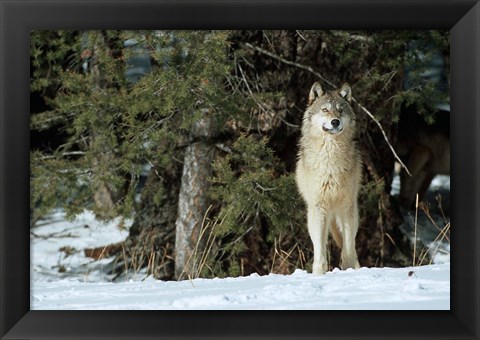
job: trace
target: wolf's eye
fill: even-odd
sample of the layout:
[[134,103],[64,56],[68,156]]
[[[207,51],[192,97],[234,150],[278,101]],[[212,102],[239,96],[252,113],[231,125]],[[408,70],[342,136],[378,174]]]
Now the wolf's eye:
[[339,107],[338,110],[339,113],[342,113],[343,112],[343,108],[341,107]]
[[325,108],[323,108],[322,110],[323,112],[327,112],[329,111]]

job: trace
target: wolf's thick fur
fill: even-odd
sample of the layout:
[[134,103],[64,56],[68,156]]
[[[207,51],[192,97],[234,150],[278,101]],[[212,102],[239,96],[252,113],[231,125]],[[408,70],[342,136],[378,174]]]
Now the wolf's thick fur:
[[355,141],[355,115],[350,105],[351,99],[351,88],[345,83],[340,89],[329,92],[324,92],[319,84],[315,83],[311,89],[309,97],[309,105],[303,117],[302,129],[296,173],[296,179],[299,190],[307,205],[308,213],[308,230],[313,243],[314,253],[313,274],[324,274],[327,270],[327,238],[330,231],[337,244],[342,248],[341,257],[341,268],[359,268],[355,246],[355,239],[358,227],[358,214],[357,199],[362,173],[361,157]]

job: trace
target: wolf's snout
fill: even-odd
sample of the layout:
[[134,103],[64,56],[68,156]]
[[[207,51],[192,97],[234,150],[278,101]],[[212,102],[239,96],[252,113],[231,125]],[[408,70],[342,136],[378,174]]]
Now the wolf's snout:
[[331,121],[331,126],[332,124],[333,128],[338,128],[338,127],[340,124],[340,120],[338,119],[334,119]]

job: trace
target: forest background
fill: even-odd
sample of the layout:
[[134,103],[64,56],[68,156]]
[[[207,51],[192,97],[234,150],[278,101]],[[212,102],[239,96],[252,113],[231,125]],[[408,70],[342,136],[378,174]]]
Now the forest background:
[[[399,130],[412,112],[429,127],[438,122],[436,104],[448,101],[448,90],[424,78],[438,52],[444,61],[448,88],[449,70],[449,31],[287,31],[34,31],[31,36],[31,227],[54,209],[63,208],[71,218],[85,209],[94,211],[98,219],[134,218],[127,240],[113,244],[105,239],[105,248],[88,250],[88,255],[95,258],[114,256],[111,271],[120,273],[145,267],[153,277],[164,280],[201,277],[220,277],[272,273],[292,273],[296,268],[310,270],[312,250],[306,227],[305,207],[295,187],[294,174],[301,120],[311,85],[318,80],[329,90],[346,82],[351,84],[357,118],[357,140],[364,156],[364,176],[360,198],[360,229],[357,238],[357,249],[361,266],[375,267],[412,265],[414,244],[399,228],[405,222],[397,199],[390,194],[396,159],[387,141],[397,150]],[[332,256],[329,260],[331,268],[338,266],[338,249],[331,243]],[[408,152],[399,158],[408,159]],[[368,112],[380,123],[382,130]]]

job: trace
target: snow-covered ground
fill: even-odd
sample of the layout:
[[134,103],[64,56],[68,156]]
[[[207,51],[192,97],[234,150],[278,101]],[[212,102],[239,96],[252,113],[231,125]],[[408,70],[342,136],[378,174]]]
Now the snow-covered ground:
[[79,279],[35,282],[32,291],[31,308],[36,309],[151,310],[174,309],[291,309],[302,310],[306,309],[333,310],[345,309],[352,310],[448,310],[450,306],[450,271],[449,264],[443,264],[409,268],[394,269],[390,268],[362,268],[358,270],[332,271],[323,276],[315,276],[298,269],[291,275],[272,274],[265,276],[252,275],[245,277],[218,279],[196,279],[191,281],[169,282],[158,281],[150,278],[143,281],[134,281],[119,283],[95,282],[84,282]]
[[[142,272],[120,283],[111,283],[112,276],[104,272],[111,259],[93,260],[84,255],[83,248],[98,247],[121,241],[126,238],[131,221],[115,220],[106,224],[98,222],[90,212],[85,212],[69,223],[61,211],[57,211],[32,229],[31,238],[31,309],[36,310],[54,309],[59,310],[79,309],[83,310],[188,309],[259,309],[379,310],[450,310],[450,267],[448,242],[438,244],[427,238],[425,242],[435,254],[433,264],[412,268],[365,268],[343,271],[336,269],[322,276],[315,276],[299,269],[290,275],[271,274],[266,276],[252,275],[245,277],[218,279],[199,279],[176,282],[159,281],[147,276]],[[418,231],[421,238],[430,233]]]

